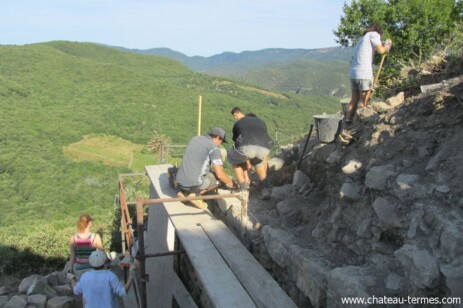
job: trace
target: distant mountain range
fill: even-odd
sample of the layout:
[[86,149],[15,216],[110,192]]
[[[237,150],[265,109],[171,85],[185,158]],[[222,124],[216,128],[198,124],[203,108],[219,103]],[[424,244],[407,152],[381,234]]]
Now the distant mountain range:
[[176,60],[182,63],[194,71],[210,75],[230,78],[242,81],[274,91],[294,93],[301,95],[326,95],[343,97],[347,96],[349,81],[348,77],[349,65],[353,52],[352,48],[335,47],[318,49],[290,49],[274,48],[255,51],[246,51],[239,53],[226,52],[209,57],[195,56],[191,57],[168,48],[156,48],[144,50],[113,47],[128,52],[160,56]]

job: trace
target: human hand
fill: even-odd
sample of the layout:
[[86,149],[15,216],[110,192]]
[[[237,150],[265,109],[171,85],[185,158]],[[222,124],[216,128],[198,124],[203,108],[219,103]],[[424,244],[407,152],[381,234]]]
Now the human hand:
[[136,265],[135,264],[131,264],[129,270],[129,275],[128,279],[133,279],[135,274]]
[[67,274],[66,272],[66,277],[69,281],[70,280],[76,279],[76,275],[73,274],[69,272]]
[[386,39],[384,43],[384,45],[387,49],[389,51],[392,46],[392,41],[390,39]]

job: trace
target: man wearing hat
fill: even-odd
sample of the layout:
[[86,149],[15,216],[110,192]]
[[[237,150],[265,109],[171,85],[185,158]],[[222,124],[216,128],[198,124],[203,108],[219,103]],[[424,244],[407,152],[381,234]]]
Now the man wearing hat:
[[106,253],[100,250],[92,251],[88,261],[93,268],[93,270],[84,273],[77,284],[75,282],[75,277],[73,277],[71,281],[73,288],[74,294],[83,296],[84,307],[89,308],[118,307],[118,303],[117,296],[122,297],[126,296],[126,292],[129,288],[133,280],[132,276],[133,269],[131,268],[128,280],[124,286],[112,271],[103,268],[107,258]]
[[[180,190],[179,197],[183,197],[209,190],[218,185],[220,181],[230,188],[234,188],[235,184],[229,175],[225,171],[223,167],[223,163],[219,146],[223,143],[227,143],[224,130],[219,127],[214,127],[206,135],[196,136],[191,139],[187,146],[180,166],[176,176],[177,186]],[[191,201],[197,208],[204,209],[208,206],[200,200]],[[214,174],[210,170],[211,164],[214,168]]]

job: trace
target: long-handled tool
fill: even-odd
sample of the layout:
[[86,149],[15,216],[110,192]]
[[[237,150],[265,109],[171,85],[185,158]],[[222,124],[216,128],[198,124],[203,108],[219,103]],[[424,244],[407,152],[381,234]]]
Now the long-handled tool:
[[302,153],[301,153],[299,161],[295,172],[293,178],[293,186],[298,184],[296,183],[300,177],[301,179],[300,173],[304,173],[301,171],[300,170],[304,156],[305,153],[310,139],[313,128],[313,124],[311,124],[310,127],[309,133],[306,140]]
[[[368,103],[370,99],[372,92],[376,91],[374,89],[376,87],[377,87],[380,74],[384,61],[385,61],[386,53],[384,53],[381,58],[380,64],[375,78],[373,84],[373,89],[369,91],[368,92],[366,95],[365,101],[366,103],[365,108]],[[357,110],[354,110],[354,115],[356,111]]]
[[387,53],[384,53],[381,58],[380,64],[378,70],[378,71],[374,80],[373,86],[374,84],[375,88],[378,84],[379,76],[382,69],[383,64],[385,60],[386,54]]

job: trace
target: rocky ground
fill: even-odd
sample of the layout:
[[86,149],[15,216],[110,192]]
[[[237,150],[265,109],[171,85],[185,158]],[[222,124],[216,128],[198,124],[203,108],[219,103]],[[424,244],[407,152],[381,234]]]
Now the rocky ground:
[[[293,183],[296,162],[288,164],[270,176],[274,187],[271,200],[266,201],[255,198],[256,194],[251,193],[250,213],[263,226],[261,234],[269,255],[277,267],[268,262],[267,266],[293,282],[293,289],[297,288],[298,305],[339,307],[342,296],[379,296],[402,297],[413,296],[436,297],[463,297],[463,188],[461,176],[463,171],[463,75],[446,81],[425,93],[412,96],[400,93],[384,102],[377,102],[357,113],[357,124],[346,128],[353,137],[350,143],[337,142],[325,145],[313,137],[301,168],[302,177]],[[286,152],[286,159],[301,150],[302,142],[296,148]],[[266,263],[263,253],[260,257],[262,264]]]

